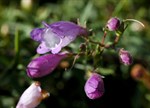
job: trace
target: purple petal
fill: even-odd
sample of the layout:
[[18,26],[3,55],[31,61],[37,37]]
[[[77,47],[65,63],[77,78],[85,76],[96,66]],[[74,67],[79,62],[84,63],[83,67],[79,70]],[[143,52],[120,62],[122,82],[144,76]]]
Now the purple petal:
[[120,49],[119,52],[120,61],[125,65],[131,65],[133,61],[132,58],[132,57],[129,52],[123,49]]
[[110,19],[109,19],[106,26],[108,27],[108,30],[113,31],[117,30],[119,28],[120,24],[120,20],[117,18],[112,18]]
[[87,80],[85,85],[84,88],[86,95],[91,99],[95,99],[99,98],[103,95],[104,91],[104,84],[102,78],[99,74],[95,73],[94,72],[88,80]]
[[45,42],[43,42],[38,46],[37,51],[37,53],[42,54],[49,52],[51,50],[46,46]]
[[66,57],[67,57],[67,55],[65,52],[64,54],[62,53],[60,54],[49,54],[42,56],[41,56],[37,58],[32,60],[27,67],[27,74],[29,77],[36,78],[42,77],[47,75],[51,73],[58,65],[60,61]]
[[42,40],[42,34],[44,29],[42,28],[36,28],[32,30],[30,34],[31,38],[36,41],[41,42]]
[[56,54],[61,51],[61,46],[57,46],[57,47],[51,50],[52,54]]
[[61,49],[69,44],[76,39],[76,37],[80,35],[84,35],[84,37],[88,33],[86,29],[82,27],[75,24],[75,23],[64,21],[58,21],[60,22],[56,22],[49,25],[44,22],[43,23],[45,27],[44,29],[36,29],[32,31],[31,35],[34,40],[42,42],[40,46],[37,49],[37,53],[42,54],[46,53],[46,52],[50,51],[54,54],[55,54],[62,50]]
[[73,37],[79,35],[87,35],[87,30],[84,28],[75,24],[75,23],[70,22],[66,21],[58,21],[60,22],[56,22],[49,25],[52,29],[53,32],[57,34],[57,35],[62,37],[63,38],[64,36],[68,36],[71,37],[69,36]]
[[45,31],[43,35],[43,39],[45,42],[46,46],[50,49],[52,50],[50,51],[54,54],[58,53],[61,49],[69,44],[76,39],[77,36],[84,33],[84,32],[87,33],[86,29],[83,28],[71,22],[63,21],[59,21],[61,22],[56,22],[49,25],[49,29],[47,26],[48,26],[45,22],[44,25],[45,25],[47,29],[45,29]]

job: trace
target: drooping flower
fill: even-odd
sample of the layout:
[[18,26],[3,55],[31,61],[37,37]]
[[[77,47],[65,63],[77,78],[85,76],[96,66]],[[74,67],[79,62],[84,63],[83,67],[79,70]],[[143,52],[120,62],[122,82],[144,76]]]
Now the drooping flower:
[[49,52],[53,53],[54,54],[55,54],[61,51],[61,49],[69,44],[76,39],[77,36],[81,35],[86,36],[87,34],[87,29],[84,28],[78,25],[77,25],[74,23],[66,21],[58,21],[60,22],[56,22],[49,25],[44,22],[43,23],[45,27],[43,28],[36,28],[31,31],[31,37],[32,39],[41,43],[37,49],[37,53],[42,54]]
[[123,48],[119,50],[119,54],[120,60],[124,65],[131,65],[133,61],[132,58],[132,57],[129,52],[125,50]]
[[110,18],[107,23],[106,26],[109,31],[114,31],[118,29],[120,25],[120,20],[118,18],[114,17],[112,18]]
[[93,73],[90,77],[86,82],[86,83],[84,87],[85,92],[88,98],[92,99],[96,99],[101,97],[104,93],[104,83],[101,75],[97,74],[98,73]]
[[32,83],[23,93],[19,100],[18,104],[17,104],[16,108],[34,108],[38,106],[42,100],[48,97],[49,97],[50,94],[46,91],[42,90],[40,86],[40,82],[39,82],[35,81],[37,82]]
[[32,78],[37,78],[45,76],[51,73],[58,65],[61,60],[67,57],[67,53],[60,53],[58,54],[47,54],[34,59],[28,64],[26,71],[27,71],[27,75]]

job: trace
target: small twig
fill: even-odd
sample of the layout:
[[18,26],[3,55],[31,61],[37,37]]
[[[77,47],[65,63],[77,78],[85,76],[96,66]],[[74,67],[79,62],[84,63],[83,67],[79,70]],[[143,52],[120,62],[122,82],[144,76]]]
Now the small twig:
[[107,32],[105,31],[103,36],[102,39],[101,43],[104,44],[105,39],[107,35]]
[[142,27],[145,27],[143,23],[137,20],[133,19],[125,19],[124,22],[130,21],[139,23]]

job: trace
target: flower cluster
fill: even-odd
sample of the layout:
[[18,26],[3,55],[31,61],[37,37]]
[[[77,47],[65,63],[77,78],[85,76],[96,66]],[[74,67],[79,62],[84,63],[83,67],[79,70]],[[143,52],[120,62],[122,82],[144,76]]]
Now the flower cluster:
[[[38,48],[37,49],[37,53],[40,54],[44,54],[32,60],[28,65],[26,71],[28,76],[32,78],[38,78],[43,77],[49,74],[54,71],[56,67],[57,67],[61,60],[67,57],[68,57],[68,52],[64,51],[65,52],[61,52],[61,49],[69,44],[77,38],[77,36],[87,36],[88,32],[87,29],[80,26],[74,23],[66,21],[60,21],[50,24],[50,25],[43,22],[44,28],[36,28],[31,31],[31,38],[35,41],[39,42],[40,44]],[[40,87],[40,84],[38,83],[33,83],[22,95],[16,107],[17,108],[34,108],[38,106],[41,101],[42,100],[49,96],[48,92],[45,92],[43,93]],[[42,94],[47,94],[46,96]],[[47,55],[46,53],[50,52]]]
[[[64,59],[69,56],[70,57],[78,55],[78,56],[87,54],[87,52],[90,52],[89,56],[90,55],[97,54],[101,55],[104,49],[111,48],[115,50],[119,55],[120,61],[125,65],[131,65],[132,63],[132,57],[129,52],[125,50],[122,48],[118,48],[119,52],[114,49],[116,49],[116,45],[120,39],[120,37],[123,33],[127,27],[125,23],[128,20],[122,21],[118,18],[114,17],[114,18],[109,19],[104,29],[104,34],[101,42],[96,42],[92,40],[88,37],[88,29],[77,24],[67,21],[61,21],[50,24],[43,22],[44,27],[42,28],[36,28],[32,30],[30,34],[32,39],[35,41],[39,42],[39,46],[37,48],[37,53],[42,55],[34,59],[27,65],[27,70],[26,68],[27,75],[31,78],[40,78],[50,74],[51,73],[56,69],[62,59]],[[49,93],[42,90],[39,82],[34,82],[22,95],[17,105],[17,108],[34,108],[38,106],[41,101],[42,100],[49,96]],[[85,84],[84,89],[85,93],[89,99],[96,99],[102,97],[105,91],[103,78],[98,72],[94,70],[91,75],[87,80]],[[85,49],[87,50],[82,50],[78,53],[70,52],[66,51],[62,51],[64,47],[68,45],[75,40],[79,36],[83,38],[86,42],[85,43],[81,43],[80,49]],[[106,44],[105,41],[106,36],[108,31],[115,32],[115,40],[111,43],[113,44]],[[100,50],[96,50],[88,51],[86,48],[90,43],[94,44],[99,47]]]

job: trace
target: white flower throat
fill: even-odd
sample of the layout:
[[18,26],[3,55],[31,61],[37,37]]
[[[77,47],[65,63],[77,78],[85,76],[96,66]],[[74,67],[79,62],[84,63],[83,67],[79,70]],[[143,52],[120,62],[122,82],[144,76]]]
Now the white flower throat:
[[61,41],[61,39],[55,34],[50,30],[52,29],[46,29],[46,30],[43,34],[43,39],[45,43],[48,48],[55,48]]

